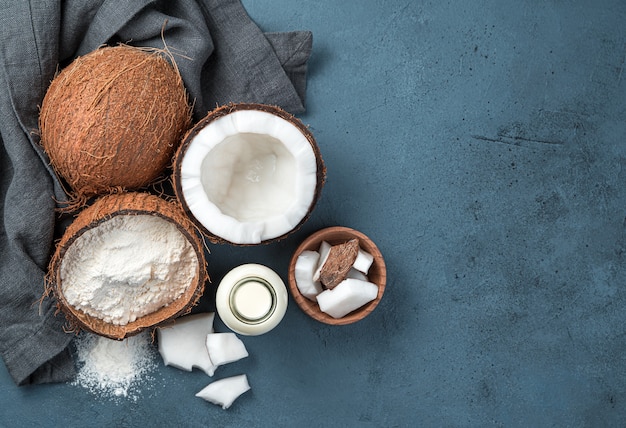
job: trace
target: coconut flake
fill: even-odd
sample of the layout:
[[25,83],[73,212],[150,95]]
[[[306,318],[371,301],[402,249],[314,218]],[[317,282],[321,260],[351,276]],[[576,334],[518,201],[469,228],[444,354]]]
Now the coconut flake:
[[365,251],[360,247],[356,259],[352,267],[366,275],[367,275],[370,267],[373,263],[374,257],[369,253]]
[[350,278],[357,279],[364,281],[368,281],[368,277],[363,273],[356,269],[352,268],[348,271],[346,278]]
[[321,270],[328,258],[331,246],[327,241],[322,241],[320,245],[319,250],[320,256],[318,264],[313,276],[313,281],[319,281],[320,279]]
[[243,375],[234,376],[218,380],[211,383],[196,394],[195,396],[217,405],[221,405],[223,409],[228,409],[238,397],[250,389],[246,374],[241,374]]
[[302,295],[315,302],[315,297],[322,292],[322,287],[320,281],[313,281],[314,272],[316,269],[319,261],[320,255],[317,251],[305,250],[300,254],[296,260],[295,269],[295,278],[298,289]]
[[216,367],[211,360],[206,347],[206,337],[213,332],[214,313],[212,312],[184,316],[157,329],[158,347],[165,365],[172,366],[185,371],[192,371],[193,367],[199,368],[210,376],[214,374]]
[[375,299],[378,293],[378,286],[370,282],[358,280],[359,279],[348,278],[341,282],[333,289],[326,290],[317,296],[317,301],[321,310],[334,318],[341,318],[356,309]]

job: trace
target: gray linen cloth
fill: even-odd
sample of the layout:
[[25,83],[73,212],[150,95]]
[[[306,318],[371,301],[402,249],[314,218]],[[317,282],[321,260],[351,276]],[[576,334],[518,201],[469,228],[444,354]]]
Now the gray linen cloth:
[[55,213],[56,201],[65,201],[66,197],[37,140],[38,108],[55,73],[77,56],[85,54],[104,44],[126,43],[139,46],[163,47],[163,39],[174,55],[191,97],[195,102],[194,114],[197,120],[217,105],[232,102],[256,102],[278,105],[293,113],[303,112],[307,62],[311,51],[312,37],[309,31],[264,34],[250,18],[239,0],[137,0],[120,2],[116,0],[0,0],[0,214],[0,353],[11,376],[17,385],[68,381],[76,374],[68,346],[73,336],[63,331],[64,317],[55,313],[55,303],[49,298],[40,301],[44,290],[44,276],[54,242],[68,222]]

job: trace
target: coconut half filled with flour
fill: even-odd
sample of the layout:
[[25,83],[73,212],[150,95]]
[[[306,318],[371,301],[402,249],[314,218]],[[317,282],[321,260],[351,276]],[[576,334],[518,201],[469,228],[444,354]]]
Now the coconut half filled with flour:
[[207,278],[203,248],[193,226],[178,205],[150,194],[134,192],[103,196],[80,213],[68,228],[59,242],[49,267],[47,289],[57,297],[59,307],[66,315],[72,330],[83,329],[114,339],[121,339],[187,312],[202,295]]
[[190,218],[214,242],[241,245],[252,245],[271,242],[285,237],[302,225],[310,215],[325,181],[325,169],[319,149],[311,132],[296,118],[278,107],[256,104],[232,104],[215,109],[188,132],[177,152],[174,163],[174,181],[176,194]]

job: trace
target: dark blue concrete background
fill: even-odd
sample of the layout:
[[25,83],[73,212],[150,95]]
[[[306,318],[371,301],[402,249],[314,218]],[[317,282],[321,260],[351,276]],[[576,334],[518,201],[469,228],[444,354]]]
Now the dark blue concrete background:
[[[388,290],[372,316],[354,325],[332,328],[307,318],[292,301],[282,324],[266,336],[243,339],[252,356],[220,371],[219,377],[247,372],[252,389],[226,412],[193,396],[211,380],[202,372],[186,373],[162,366],[138,402],[98,400],[69,384],[16,388],[2,365],[0,369],[0,426],[362,426],[366,427],[445,426],[624,426],[626,422],[626,95],[626,2],[569,0],[329,1],[245,0],[245,7],[264,31],[311,29],[314,34],[306,114],[300,116],[316,135],[328,168],[328,182],[312,218],[297,234],[280,243],[250,250],[212,245],[209,269],[215,284],[231,267],[248,262],[267,263],[285,278],[290,254],[309,233],[328,225],[346,225],[360,230],[374,238],[387,260]],[[210,292],[199,309],[211,309]]]

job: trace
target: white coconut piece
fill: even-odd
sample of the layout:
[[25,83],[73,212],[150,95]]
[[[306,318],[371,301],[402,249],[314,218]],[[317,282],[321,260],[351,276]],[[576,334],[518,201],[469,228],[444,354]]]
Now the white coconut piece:
[[324,264],[327,260],[329,255],[330,250],[332,246],[326,241],[322,241],[318,250],[320,256],[318,264],[313,276],[313,281],[319,281],[322,268]]
[[356,309],[375,299],[378,293],[378,286],[370,282],[351,278],[348,278],[339,283],[335,288],[326,290],[321,293],[317,296],[317,301],[321,310],[334,318],[341,318]]
[[243,342],[232,332],[227,332],[223,333],[211,333],[206,336],[206,347],[211,361],[216,367],[222,365],[237,361],[248,356],[248,353]]
[[367,275],[366,275],[360,271],[354,268],[351,268],[348,272],[346,278],[350,278],[357,279],[364,281],[368,281],[368,279]]
[[360,248],[356,259],[353,265],[353,268],[367,275],[370,268],[373,262],[374,258],[372,255]]
[[211,233],[235,244],[255,244],[284,235],[294,229],[308,213],[314,199],[317,186],[317,164],[315,152],[306,137],[294,124],[276,115],[258,110],[238,110],[212,121],[196,134],[188,147],[181,165],[181,186],[185,201],[194,217]]
[[158,349],[165,365],[171,366],[186,371],[192,371],[194,367],[202,370],[210,376],[213,376],[216,367],[210,359],[206,346],[206,336],[213,332],[214,312],[208,312],[184,316],[157,329]]
[[320,254],[316,251],[306,250],[301,252],[296,261],[294,273],[297,287],[301,294],[314,302],[316,296],[323,291],[321,283],[313,280],[313,277],[318,265]]
[[246,374],[239,375],[225,378],[212,382],[195,395],[195,396],[217,405],[221,405],[223,409],[228,409],[238,397],[250,389]]

